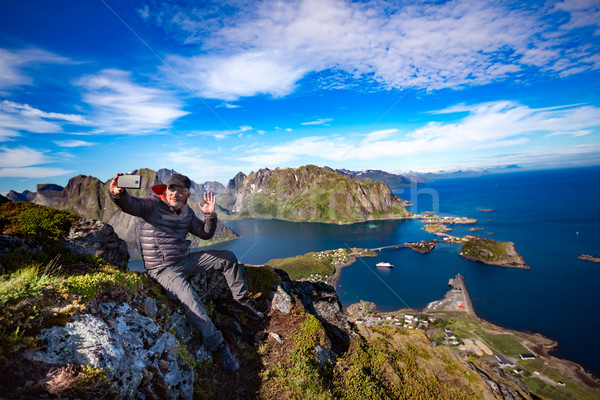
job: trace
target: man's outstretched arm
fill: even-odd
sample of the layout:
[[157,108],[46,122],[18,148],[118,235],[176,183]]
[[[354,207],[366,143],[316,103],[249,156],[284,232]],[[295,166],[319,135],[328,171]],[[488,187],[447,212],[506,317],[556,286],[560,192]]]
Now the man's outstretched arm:
[[151,201],[146,199],[141,199],[131,195],[123,188],[118,187],[118,177],[122,175],[122,173],[118,173],[111,181],[109,187],[109,193],[113,202],[124,212],[135,216],[142,217],[146,214],[151,206]]

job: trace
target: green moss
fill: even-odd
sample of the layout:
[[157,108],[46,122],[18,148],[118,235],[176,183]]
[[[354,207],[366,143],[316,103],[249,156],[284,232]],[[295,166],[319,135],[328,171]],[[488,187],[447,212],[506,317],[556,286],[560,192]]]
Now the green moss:
[[72,213],[43,206],[32,203],[20,202],[12,202],[3,204],[0,208],[0,220],[3,220],[3,225],[9,224],[15,234],[24,236],[29,239],[53,239],[62,238],[68,235],[72,220],[77,216]]
[[65,261],[75,262],[70,252],[66,249],[62,240],[68,235],[72,222],[77,216],[69,212],[25,202],[10,202],[0,206],[0,227],[14,235],[23,237],[39,246],[41,251],[33,253],[22,247],[18,247],[3,257],[1,261],[5,272],[11,272],[22,267],[35,263],[46,264],[58,255]]
[[268,291],[273,285],[280,284],[281,280],[274,270],[268,266],[250,266],[246,265],[245,271],[245,276],[248,287],[250,291],[255,293]]
[[140,276],[136,273],[117,270],[106,269],[104,271],[69,277],[63,281],[61,286],[67,292],[81,296],[82,301],[86,302],[98,295],[104,293],[113,295],[118,291],[130,296],[134,296],[140,292],[143,286],[143,282]]
[[293,338],[294,344],[289,356],[289,360],[286,366],[279,365],[274,371],[276,376],[280,379],[283,386],[292,393],[294,398],[319,399],[332,399],[333,397],[327,385],[326,380],[315,355],[315,347],[318,343],[319,337],[324,335],[323,327],[315,317],[309,314],[303,314],[304,320],[300,329],[294,333]]

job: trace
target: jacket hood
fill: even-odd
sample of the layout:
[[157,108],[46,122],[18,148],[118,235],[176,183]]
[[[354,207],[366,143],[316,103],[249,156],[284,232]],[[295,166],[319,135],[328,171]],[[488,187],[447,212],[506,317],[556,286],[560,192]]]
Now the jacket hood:
[[167,188],[167,185],[162,184],[160,185],[156,185],[152,187],[152,191],[158,195],[164,195]]

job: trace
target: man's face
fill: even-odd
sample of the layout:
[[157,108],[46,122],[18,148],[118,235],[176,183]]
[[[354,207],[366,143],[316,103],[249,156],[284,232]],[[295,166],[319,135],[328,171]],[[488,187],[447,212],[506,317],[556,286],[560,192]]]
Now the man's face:
[[180,210],[184,206],[186,201],[189,197],[191,193],[188,189],[183,188],[173,185],[169,185],[165,193],[166,195],[167,202],[172,208],[176,210]]

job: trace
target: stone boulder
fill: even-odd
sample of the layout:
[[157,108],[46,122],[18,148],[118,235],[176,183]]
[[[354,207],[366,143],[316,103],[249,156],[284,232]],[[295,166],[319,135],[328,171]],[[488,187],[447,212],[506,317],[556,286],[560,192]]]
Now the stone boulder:
[[342,306],[335,290],[332,286],[322,282],[292,281],[284,270],[275,269],[275,271],[280,277],[283,283],[272,288],[273,292],[270,297],[270,308],[286,314],[290,312],[296,300],[300,301],[307,312],[313,315],[322,323],[331,342],[333,351],[338,354],[342,354],[346,351],[350,338],[354,335],[351,327],[346,317],[343,312]]
[[127,270],[129,255],[126,243],[118,237],[111,225],[106,223],[91,219],[82,217],[73,222],[68,235],[64,240],[65,245],[72,253],[82,255],[94,255],[99,257],[112,264]]
[[139,399],[153,398],[178,399],[191,399],[193,395],[194,373],[188,361],[181,359],[178,351],[179,343],[174,335],[165,331],[151,319],[140,314],[126,303],[101,303],[97,315],[85,313],[78,314],[64,326],[55,326],[43,330],[38,337],[45,343],[38,351],[28,357],[32,360],[55,365],[65,365],[70,364],[95,366],[104,370],[115,389],[114,398]]

